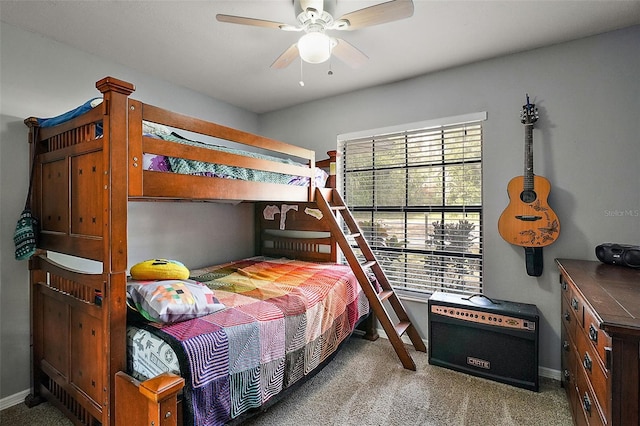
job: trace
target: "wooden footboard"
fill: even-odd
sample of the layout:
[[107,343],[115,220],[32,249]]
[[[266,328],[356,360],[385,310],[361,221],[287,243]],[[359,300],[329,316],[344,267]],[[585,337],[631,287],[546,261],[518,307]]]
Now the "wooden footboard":
[[139,425],[174,426],[182,424],[182,418],[181,405],[178,401],[178,394],[184,386],[185,380],[179,376],[169,373],[165,373],[142,383],[123,372],[116,373],[115,387],[116,405],[118,409],[115,426],[135,426]]
[[111,332],[104,327],[105,310],[102,305],[102,296],[105,291],[106,280],[103,274],[86,274],[68,269],[41,255],[31,258],[32,291],[33,387],[33,393],[30,399],[44,397],[81,424],[91,425],[108,423],[110,386],[108,375],[110,360],[103,355]]

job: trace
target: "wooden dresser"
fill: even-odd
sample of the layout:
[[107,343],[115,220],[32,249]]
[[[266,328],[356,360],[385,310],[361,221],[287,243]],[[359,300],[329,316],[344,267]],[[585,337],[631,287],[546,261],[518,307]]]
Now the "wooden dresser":
[[562,319],[562,384],[567,393],[575,425],[591,425],[640,426],[640,270],[593,261],[562,259],[557,259],[562,289],[561,315]]

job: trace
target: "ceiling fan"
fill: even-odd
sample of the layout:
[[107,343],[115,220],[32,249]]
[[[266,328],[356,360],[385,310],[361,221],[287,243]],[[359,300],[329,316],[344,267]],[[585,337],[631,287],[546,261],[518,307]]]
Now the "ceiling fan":
[[277,69],[285,68],[299,56],[303,60],[309,63],[315,64],[327,61],[332,54],[353,68],[360,66],[368,59],[367,55],[345,40],[327,35],[325,31],[332,30],[349,31],[408,18],[413,15],[414,7],[412,0],[392,0],[348,13],[335,20],[333,14],[336,0],[293,0],[294,8],[298,24],[294,25],[271,21],[231,15],[217,14],[216,19],[222,22],[277,29],[285,31],[304,32],[298,41],[290,46],[270,66]]

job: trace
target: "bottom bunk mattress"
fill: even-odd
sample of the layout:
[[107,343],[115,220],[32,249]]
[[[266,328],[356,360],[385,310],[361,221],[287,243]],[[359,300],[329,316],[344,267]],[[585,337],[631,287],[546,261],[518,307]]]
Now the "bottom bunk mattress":
[[315,263],[286,259],[256,257],[191,271],[190,278],[206,285],[217,301],[224,306],[221,310],[181,322],[163,323],[131,320],[128,329],[128,373],[141,380],[152,377],[164,371],[174,372],[185,378],[183,408],[185,424],[206,425],[226,424],[262,407],[278,394],[309,375],[335,352],[341,343],[351,334],[359,320],[369,313],[369,304],[349,266],[327,263]]

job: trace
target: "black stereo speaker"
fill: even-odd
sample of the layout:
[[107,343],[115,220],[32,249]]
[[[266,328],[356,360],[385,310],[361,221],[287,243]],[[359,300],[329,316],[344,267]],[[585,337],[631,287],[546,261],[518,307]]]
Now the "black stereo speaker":
[[600,261],[607,264],[612,264],[636,268],[640,268],[640,246],[634,245],[611,243],[604,243],[597,246],[595,250],[595,254]]
[[430,364],[439,366],[534,391],[539,390],[538,363],[538,354],[539,316],[537,306],[487,298],[481,295],[465,296],[436,292],[429,298],[428,329],[428,359]]

